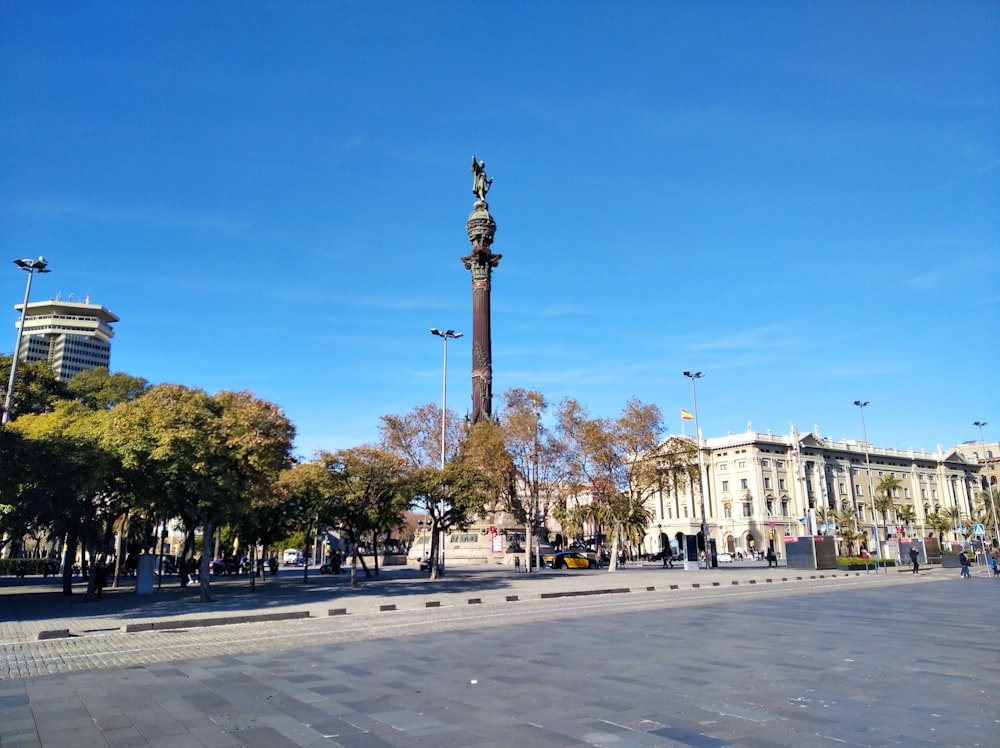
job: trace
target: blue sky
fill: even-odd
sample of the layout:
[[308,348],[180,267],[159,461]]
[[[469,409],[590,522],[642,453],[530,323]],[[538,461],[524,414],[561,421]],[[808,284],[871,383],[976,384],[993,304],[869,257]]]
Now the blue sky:
[[[471,284],[460,258],[470,250],[464,226],[474,201],[469,163],[476,153],[495,182],[487,200],[498,227],[493,249],[504,256],[492,279],[494,393],[516,386],[580,400],[596,415],[615,416],[631,396],[661,406],[670,433],[681,433],[679,409],[692,407],[687,370],[701,370],[697,402],[703,434],[818,428],[823,437],[861,438],[857,398],[867,401],[867,437],[875,446],[934,450],[979,437],[971,422],[986,419],[988,441],[999,435],[997,332],[1000,267],[1000,6],[993,2],[326,2],[28,3],[1,0],[0,13],[0,244],[9,258],[46,256],[53,271],[36,279],[32,299],[88,295],[120,316],[112,351],[112,370],[213,391],[246,389],[281,406],[298,428],[299,455],[376,440],[380,416],[441,400],[442,346],[430,326],[466,332],[449,346],[448,404],[462,416],[470,409]],[[9,312],[0,350],[11,353],[25,276],[10,264],[0,277]]]

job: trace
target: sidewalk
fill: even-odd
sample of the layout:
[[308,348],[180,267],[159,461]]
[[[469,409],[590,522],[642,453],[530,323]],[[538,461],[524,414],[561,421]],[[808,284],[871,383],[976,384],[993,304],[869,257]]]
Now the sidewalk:
[[[357,587],[351,588],[349,575],[329,576],[310,568],[308,582],[304,585],[302,569],[282,569],[278,576],[255,581],[253,590],[247,577],[214,577],[210,585],[212,602],[201,603],[198,586],[180,587],[176,577],[165,578],[162,588],[149,595],[137,595],[133,582],[119,588],[105,588],[102,600],[85,600],[86,585],[75,583],[73,596],[62,596],[60,579],[0,579],[0,645],[59,638],[184,626],[191,627],[283,618],[365,614],[384,611],[570,596],[779,583],[864,576],[883,582],[911,576],[890,569],[888,573],[801,570],[739,562],[711,570],[664,569],[658,565],[630,565],[610,573],[606,570],[576,571],[546,570],[523,573],[502,565],[449,566],[444,577],[432,583],[425,573],[409,567],[385,567],[378,576],[366,579],[359,570]],[[919,576],[943,578],[940,568],[933,568]]]

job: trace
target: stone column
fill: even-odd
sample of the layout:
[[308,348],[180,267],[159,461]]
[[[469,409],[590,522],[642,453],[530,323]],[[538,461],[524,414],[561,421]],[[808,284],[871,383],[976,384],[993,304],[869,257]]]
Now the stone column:
[[483,198],[474,203],[474,209],[467,222],[467,230],[473,253],[460,259],[471,273],[473,310],[472,370],[472,406],[471,423],[475,424],[492,417],[492,362],[491,339],[491,283],[492,269],[497,267],[502,255],[492,253],[491,249],[497,224],[489,213],[489,206]]

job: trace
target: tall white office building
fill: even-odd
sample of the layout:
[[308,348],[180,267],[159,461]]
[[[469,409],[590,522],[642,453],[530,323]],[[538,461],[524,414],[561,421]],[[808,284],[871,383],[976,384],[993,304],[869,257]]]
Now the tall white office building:
[[[115,335],[111,325],[120,319],[101,305],[90,303],[89,296],[85,302],[64,301],[60,299],[28,303],[24,324],[20,352],[20,359],[27,362],[45,361],[51,365],[58,380],[65,381],[85,370],[100,367],[110,367],[111,338]],[[20,304],[14,308],[19,312],[25,307]]]

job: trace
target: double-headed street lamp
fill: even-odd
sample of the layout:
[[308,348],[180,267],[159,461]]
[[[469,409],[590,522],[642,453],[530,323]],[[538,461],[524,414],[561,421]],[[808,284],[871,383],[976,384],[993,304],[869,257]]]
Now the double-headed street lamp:
[[[441,427],[441,441],[440,464],[441,470],[444,470],[446,462],[447,396],[447,374],[448,340],[461,338],[464,334],[450,329],[443,331],[436,328],[429,328],[432,334],[443,339],[444,347],[443,367]],[[442,525],[441,538],[440,559],[438,573],[443,575],[444,569],[445,547],[445,531]],[[440,514],[443,520],[444,510],[444,503],[443,498],[440,505]]]
[[706,569],[711,568],[710,548],[708,527],[705,500],[704,469],[701,445],[701,435],[698,418],[698,412],[695,381],[704,376],[702,372],[683,371],[683,375],[691,379],[693,407],[696,433],[696,439],[699,467],[699,485],[701,520],[701,527],[703,538],[706,562]]
[[992,508],[994,523],[994,529],[993,536],[995,544],[1000,534],[1000,522],[998,522],[998,512],[996,504],[996,496],[989,481],[989,465],[985,441],[983,433],[983,428],[989,424],[984,421],[977,421],[972,424],[978,428],[983,451],[984,483],[984,492]]
[[5,397],[2,415],[0,419],[0,423],[5,424],[9,421],[12,407],[15,381],[21,342],[23,335],[33,276],[36,273],[45,273],[50,272],[47,267],[48,263],[40,256],[37,260],[25,259],[17,259],[13,261],[20,268],[28,272],[28,276],[18,331],[15,344],[8,386]]
[[864,401],[856,400],[853,404],[859,408],[861,415],[863,437],[863,441],[866,463],[867,479],[872,510],[873,533],[875,550],[875,566],[876,572],[878,574],[880,554],[880,545],[878,536],[877,519],[874,490],[872,480],[869,451],[864,414],[864,408],[869,405],[869,401]]

